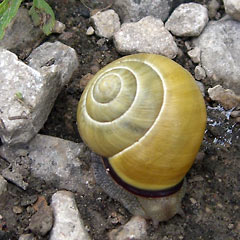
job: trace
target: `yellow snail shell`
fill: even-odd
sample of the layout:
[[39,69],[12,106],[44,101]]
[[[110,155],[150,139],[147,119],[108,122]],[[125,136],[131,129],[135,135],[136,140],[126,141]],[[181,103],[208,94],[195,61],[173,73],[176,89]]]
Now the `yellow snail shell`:
[[181,184],[186,174],[192,165],[203,138],[206,122],[206,111],[204,101],[198,87],[190,73],[175,62],[163,56],[151,54],[137,54],[121,58],[109,64],[99,71],[88,84],[82,95],[78,106],[77,119],[79,132],[84,142],[96,153],[104,157],[110,169],[123,185],[129,186],[133,191],[140,190],[140,195],[145,196],[141,191],[151,193],[165,191]]

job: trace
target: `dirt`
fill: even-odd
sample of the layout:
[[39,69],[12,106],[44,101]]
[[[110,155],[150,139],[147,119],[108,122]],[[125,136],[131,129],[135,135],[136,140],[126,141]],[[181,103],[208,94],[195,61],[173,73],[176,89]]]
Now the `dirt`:
[[[148,221],[148,239],[153,240],[165,239],[210,240],[231,240],[240,239],[240,124],[235,122],[222,108],[215,103],[210,101],[206,91],[205,99],[208,112],[208,123],[204,139],[198,156],[191,170],[186,177],[188,183],[187,192],[183,200],[183,208],[185,216],[176,216],[168,222],[162,223],[155,229],[151,221]],[[86,30],[90,26],[89,17],[93,10],[105,8],[110,1],[84,1],[84,6],[81,1],[67,0],[52,1],[48,1],[53,8],[57,19],[66,25],[65,33],[61,35],[53,35],[44,40],[53,41],[58,40],[72,47],[77,51],[80,65],[78,69],[74,74],[69,85],[64,88],[58,97],[47,122],[40,133],[58,137],[76,142],[82,142],[76,127],[76,112],[78,101],[81,95],[80,81],[83,76],[89,73],[93,74],[108,63],[120,57],[116,51],[111,40],[101,40],[96,36],[86,36]],[[28,176],[29,188],[25,191],[10,183],[8,185],[8,192],[0,207],[0,214],[5,217],[0,220],[0,239],[4,238],[13,240],[18,239],[21,234],[31,232],[28,228],[30,219],[34,211],[32,205],[37,196],[44,195],[49,203],[52,195],[57,189],[52,185],[47,184],[40,180]],[[107,232],[127,222],[132,217],[122,206],[97,188],[95,193],[83,197],[76,193],[75,197],[82,217],[92,239],[97,240],[107,239]],[[186,54],[187,50],[184,43],[188,39],[178,38],[177,43],[179,48],[183,51],[183,55],[175,60],[192,73],[195,66]],[[0,160],[0,171],[8,166],[7,162]],[[13,206],[21,206],[21,212],[13,213]],[[211,85],[207,78],[204,83],[206,89]],[[203,4],[208,1],[195,1]],[[47,236],[38,239],[49,239]]]

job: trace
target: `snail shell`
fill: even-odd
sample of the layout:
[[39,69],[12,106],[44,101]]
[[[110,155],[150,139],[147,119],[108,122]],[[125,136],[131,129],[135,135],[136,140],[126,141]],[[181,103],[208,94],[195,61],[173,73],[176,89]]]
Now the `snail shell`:
[[104,157],[107,167],[118,182],[136,194],[144,195],[155,192],[159,194],[180,185],[191,166],[202,142],[206,123],[206,111],[204,101],[199,89],[190,73],[173,61],[163,56],[151,54],[137,54],[121,58],[109,64],[98,72],[89,83],[82,94],[78,107],[77,118],[79,132],[85,143],[95,152]]

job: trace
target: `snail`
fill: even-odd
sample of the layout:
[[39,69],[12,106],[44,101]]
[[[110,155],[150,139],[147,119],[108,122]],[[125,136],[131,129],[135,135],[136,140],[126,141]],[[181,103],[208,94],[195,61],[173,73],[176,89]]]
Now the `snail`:
[[181,202],[185,192],[185,184],[184,177],[191,167],[198,152],[203,138],[206,124],[206,110],[203,98],[198,87],[190,73],[174,61],[160,55],[142,53],[126,56],[114,61],[103,68],[90,80],[85,89],[78,104],[77,117],[78,130],[82,139],[94,153],[92,154],[95,176],[105,192],[122,203],[133,215],[139,215],[152,220],[156,225],[160,221],[165,221],[182,212],[181,207]]

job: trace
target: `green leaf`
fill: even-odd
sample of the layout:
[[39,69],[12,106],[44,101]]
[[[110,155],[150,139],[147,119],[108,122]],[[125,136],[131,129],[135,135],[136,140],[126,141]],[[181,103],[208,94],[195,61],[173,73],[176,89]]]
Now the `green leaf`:
[[16,92],[15,95],[16,98],[20,100],[23,100],[23,96],[21,92]]
[[40,27],[46,35],[52,34],[51,33],[55,24],[55,17],[54,13],[52,9],[49,5],[45,0],[33,0],[33,5],[29,11],[29,13],[31,16],[33,20],[35,26],[40,26]]
[[2,39],[4,35],[5,31],[5,30],[11,21],[15,16],[23,0],[4,0],[0,5],[0,39]]

